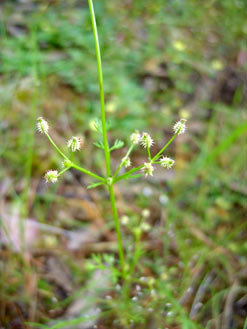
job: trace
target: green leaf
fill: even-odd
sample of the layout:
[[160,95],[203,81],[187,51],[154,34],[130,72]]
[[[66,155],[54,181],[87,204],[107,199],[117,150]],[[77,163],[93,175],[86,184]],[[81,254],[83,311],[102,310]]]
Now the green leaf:
[[94,142],[93,144],[97,147],[104,150],[104,145],[102,141],[98,141],[100,142]]
[[[102,121],[97,118],[94,121],[94,126],[97,132],[100,132],[98,133],[102,134]],[[112,125],[112,122],[109,120],[107,120],[106,123],[106,129],[107,131],[111,129]]]
[[97,183],[93,183],[88,186],[87,185],[87,189],[90,189],[95,188],[99,186],[105,184],[103,182],[99,182]]
[[83,316],[85,317],[81,317],[69,320],[62,321],[52,326],[50,329],[59,329],[65,327],[69,326],[67,325],[72,325],[81,324],[83,322],[87,321],[96,317],[96,316],[87,317]]
[[110,151],[112,151],[116,149],[118,149],[124,146],[124,142],[120,140],[116,139],[118,140],[115,140],[114,144],[110,149]]
[[36,326],[36,328],[49,329],[49,327],[45,325],[33,322],[25,322],[25,324],[32,326]]

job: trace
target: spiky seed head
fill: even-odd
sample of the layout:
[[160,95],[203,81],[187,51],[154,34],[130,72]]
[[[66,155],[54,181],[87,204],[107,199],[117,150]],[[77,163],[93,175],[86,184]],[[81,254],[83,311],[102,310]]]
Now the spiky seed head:
[[49,133],[48,132],[49,128],[48,122],[41,117],[38,117],[37,120],[37,128],[38,132],[45,134]]
[[125,168],[127,168],[131,166],[131,161],[129,157],[124,157],[122,160],[122,164],[123,164]]
[[173,164],[174,166],[175,161],[172,159],[168,157],[164,157],[164,155],[160,160],[160,165],[165,168],[169,169],[172,168]]
[[174,133],[179,135],[184,133],[186,129],[186,121],[188,120],[184,119],[180,119],[178,122],[177,121],[173,127]]
[[151,137],[148,133],[144,132],[141,137],[141,141],[140,139],[141,145],[145,148],[151,148],[154,143],[153,139]]
[[68,142],[67,144],[68,148],[71,148],[72,152],[74,152],[78,150],[80,150],[81,146],[81,139],[78,137],[73,136]]
[[142,170],[147,178],[148,175],[149,176],[153,176],[153,174],[154,168],[150,162],[145,162],[144,164],[144,168],[143,166]]
[[131,134],[130,139],[130,141],[134,144],[138,144],[140,142],[141,136],[138,130],[135,130],[135,132]]
[[45,179],[47,183],[56,183],[58,178],[58,171],[56,170],[50,170],[48,171],[47,171],[45,175]]

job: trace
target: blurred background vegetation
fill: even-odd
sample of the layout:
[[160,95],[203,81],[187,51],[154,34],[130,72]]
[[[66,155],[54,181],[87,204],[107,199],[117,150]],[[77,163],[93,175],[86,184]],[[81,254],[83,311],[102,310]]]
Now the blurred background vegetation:
[[[102,53],[107,115],[111,122],[110,143],[116,138],[122,139],[127,147],[130,133],[136,129],[148,131],[156,141],[154,153],[171,137],[173,124],[181,117],[188,119],[188,129],[186,134],[178,138],[168,151],[168,155],[176,159],[176,166],[170,171],[156,170],[154,178],[119,184],[117,188],[118,204],[123,221],[123,230],[128,251],[131,255],[135,229],[142,222],[147,224],[142,239],[143,254],[135,274],[135,282],[140,281],[138,286],[133,286],[132,298],[127,305],[122,300],[118,285],[109,277],[108,292],[91,295],[100,280],[107,278],[101,273],[98,278],[87,263],[94,253],[105,254],[106,262],[111,262],[108,255],[116,252],[115,237],[105,189],[86,190],[90,180],[79,173],[71,171],[55,186],[47,186],[42,178],[47,169],[61,168],[61,160],[44,137],[36,134],[35,121],[37,116],[42,116],[49,121],[53,138],[65,150],[67,140],[73,135],[84,136],[83,150],[74,156],[77,161],[102,175],[103,153],[92,144],[97,138],[93,123],[100,113],[95,50],[87,1],[26,0],[12,1],[2,0],[0,4],[0,165],[0,243],[0,328],[32,328],[25,322],[54,323],[85,314],[85,299],[98,306],[103,305],[92,323],[75,324],[67,328],[184,328],[247,329],[247,236],[246,213],[247,180],[246,168],[247,146],[246,140],[247,48],[247,0],[107,0],[94,0]],[[135,150],[132,161],[136,165],[143,162],[144,156],[142,150]],[[113,152],[112,168],[116,168],[124,149]],[[105,306],[104,301],[112,302],[111,309]]]

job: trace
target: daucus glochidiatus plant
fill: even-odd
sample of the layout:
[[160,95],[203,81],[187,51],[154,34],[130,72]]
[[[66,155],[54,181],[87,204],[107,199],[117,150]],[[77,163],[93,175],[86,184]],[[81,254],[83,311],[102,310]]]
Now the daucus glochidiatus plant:
[[[117,209],[114,191],[114,185],[118,182],[122,180],[138,177],[142,175],[146,176],[153,176],[155,165],[159,165],[165,169],[169,169],[174,165],[175,161],[163,154],[166,149],[178,135],[183,134],[186,128],[186,119],[179,120],[173,127],[173,136],[159,152],[153,155],[151,151],[154,141],[150,135],[146,132],[141,133],[137,130],[132,133],[130,137],[130,146],[125,156],[121,159],[118,167],[113,174],[111,164],[111,151],[123,146],[122,142],[118,140],[110,148],[107,137],[107,128],[105,110],[104,92],[102,66],[100,49],[95,16],[92,0],[88,0],[96,51],[100,95],[101,113],[101,123],[96,124],[95,128],[101,133],[103,141],[94,144],[104,150],[106,172],[106,176],[100,176],[78,165],[62,152],[60,148],[55,143],[50,135],[48,122],[42,117],[37,118],[37,127],[38,131],[46,136],[55,149],[63,159],[63,170],[49,170],[45,175],[46,182],[56,183],[60,177],[67,171],[72,168],[76,169],[92,177],[95,181],[87,188],[93,188],[101,185],[105,185],[109,192],[109,196],[114,220],[118,246],[118,251],[122,278],[127,278],[131,271],[130,268],[126,262],[122,236],[120,228],[120,222]],[[143,147],[147,153],[147,160],[140,166],[131,168],[131,161],[130,156],[133,149],[138,146]],[[67,147],[73,152],[80,151],[82,142],[80,138],[73,136],[67,141]],[[124,173],[119,174],[123,167],[126,168]]]

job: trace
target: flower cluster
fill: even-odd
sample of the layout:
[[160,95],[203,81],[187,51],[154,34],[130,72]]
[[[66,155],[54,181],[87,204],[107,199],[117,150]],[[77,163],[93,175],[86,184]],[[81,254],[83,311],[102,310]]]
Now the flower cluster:
[[153,176],[154,167],[153,167],[151,162],[145,162],[143,167],[142,170],[147,178],[147,176]]
[[141,136],[138,130],[135,131],[135,132],[131,134],[130,139],[130,141],[134,144],[139,144],[141,137]]
[[145,148],[151,148],[153,146],[154,142],[154,141],[150,135],[148,133],[144,132],[141,137],[140,141],[141,145]]
[[58,171],[56,170],[50,170],[48,171],[47,171],[45,175],[45,179],[47,183],[56,183],[58,178]]
[[164,157],[164,155],[160,160],[160,165],[165,168],[169,169],[172,168],[173,164],[174,166],[175,161],[172,159],[168,157]]
[[131,161],[129,157],[124,157],[121,162],[122,162],[123,166],[126,168],[130,167],[131,165]]

